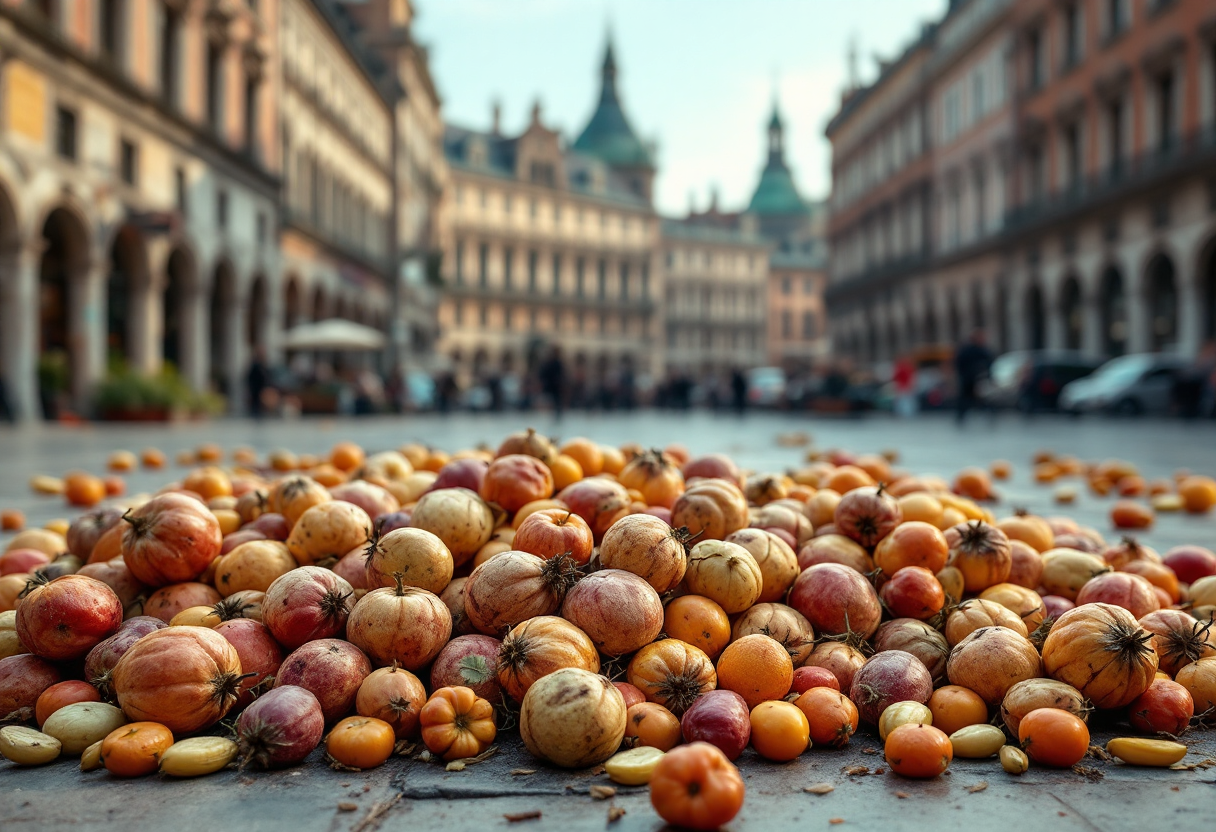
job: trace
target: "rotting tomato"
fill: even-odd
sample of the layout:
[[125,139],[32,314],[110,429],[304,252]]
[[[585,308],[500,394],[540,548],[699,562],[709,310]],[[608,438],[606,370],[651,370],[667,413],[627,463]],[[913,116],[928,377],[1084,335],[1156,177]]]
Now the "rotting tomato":
[[1021,720],[1018,730],[1019,739],[1023,749],[1035,762],[1052,767],[1067,768],[1077,764],[1088,751],[1090,735],[1087,726],[1072,713],[1055,708],[1041,708],[1030,712]]
[[746,789],[739,771],[717,747],[704,742],[695,742],[670,750],[656,766],[650,781],[650,795],[652,806],[665,821],[673,825],[696,830],[714,830],[736,817],[743,804]]
[[342,765],[360,769],[374,768],[384,763],[393,753],[396,737],[392,726],[383,720],[374,717],[352,716],[344,719],[336,724],[326,739],[326,753]]
[[110,733],[102,742],[101,761],[110,773],[122,777],[133,777],[144,776],[156,772],[162,755],[174,742],[173,734],[166,726],[154,722],[135,722],[123,726]]
[[948,736],[941,730],[931,725],[908,723],[897,727],[888,734],[884,748],[885,757],[894,772],[905,777],[920,779],[934,778],[945,772],[953,758],[953,750]]

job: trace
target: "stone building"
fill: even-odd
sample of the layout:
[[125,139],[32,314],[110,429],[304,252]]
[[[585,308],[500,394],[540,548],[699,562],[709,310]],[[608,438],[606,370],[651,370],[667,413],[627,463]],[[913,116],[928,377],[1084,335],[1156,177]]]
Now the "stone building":
[[650,200],[654,171],[651,150],[638,139],[624,115],[617,92],[615,61],[610,43],[603,62],[600,101],[586,129],[570,147],[565,146],[558,131],[544,124],[539,104],[533,108],[529,127],[517,136],[503,135],[497,106],[490,131],[448,126],[444,140],[450,179],[450,201],[445,210],[449,228],[443,260],[444,292],[440,310],[441,352],[467,381],[505,374],[517,377],[532,369],[550,347],[559,347],[571,377],[593,387],[615,373],[630,371],[637,376],[661,373],[658,267],[659,222]]
[[279,170],[277,0],[252,5],[194,0],[4,0],[0,5],[0,88],[3,92],[0,152],[0,369],[13,410],[25,420],[65,411],[90,412],[94,387],[114,361],[149,374],[171,362],[195,388],[212,383],[235,392],[248,357],[259,346],[273,351],[280,271],[276,245]]
[[664,276],[664,302],[665,360],[669,371],[703,377],[724,376],[730,372],[763,365],[767,358],[766,325],[770,243],[760,235],[755,215],[746,214],[721,221],[714,205],[706,215],[693,215],[683,220],[663,220],[662,229]]
[[305,322],[341,317],[386,331],[390,320],[391,280],[394,272],[391,223],[394,215],[393,136],[394,101],[400,96],[387,67],[359,41],[359,33],[344,6],[332,0],[282,0],[283,96],[280,104],[284,151],[282,251],[284,291],[281,326],[286,330]]
[[1072,348],[1107,356],[1158,349],[1194,354],[1204,340],[1216,337],[1216,11],[1206,0],[954,0],[943,20],[924,29],[912,46],[867,88],[848,91],[827,132],[833,146],[832,257],[829,297],[836,347],[863,360],[880,360],[926,344],[958,341],[971,327],[985,327],[999,349]]

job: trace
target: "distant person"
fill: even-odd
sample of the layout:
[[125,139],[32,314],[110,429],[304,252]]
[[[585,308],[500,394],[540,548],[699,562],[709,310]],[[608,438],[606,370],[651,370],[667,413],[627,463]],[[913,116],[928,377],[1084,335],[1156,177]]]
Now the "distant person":
[[849,377],[840,363],[835,363],[830,366],[824,379],[822,391],[825,397],[829,399],[843,399],[847,394],[849,387]]
[[736,368],[732,373],[730,379],[731,397],[733,409],[737,415],[741,416],[745,413],[747,402],[747,391],[748,385],[746,377],[742,371]]
[[561,355],[560,348],[554,346],[551,350],[549,355],[541,365],[539,369],[539,375],[542,392],[551,402],[555,418],[560,420],[563,410],[564,399],[566,394],[566,376],[565,367]]
[[441,414],[448,414],[456,402],[459,391],[454,372],[448,370],[441,373],[435,381],[436,403],[438,409]]
[[964,423],[967,412],[978,405],[977,390],[979,381],[986,376],[993,361],[993,354],[986,344],[986,333],[977,327],[972,333],[969,339],[956,350],[954,361],[958,390],[956,420],[959,425]]
[[265,352],[264,348],[259,347],[256,352],[246,376],[246,385],[249,397],[250,413],[254,419],[261,419],[264,414],[264,396],[270,385],[270,372],[266,363]]
[[5,379],[0,376],[0,419],[6,421],[11,424],[15,424],[16,421],[14,409],[11,404]]
[[917,411],[916,386],[916,365],[908,356],[902,356],[895,361],[892,378],[895,394],[895,413],[902,418],[909,418],[915,415]]

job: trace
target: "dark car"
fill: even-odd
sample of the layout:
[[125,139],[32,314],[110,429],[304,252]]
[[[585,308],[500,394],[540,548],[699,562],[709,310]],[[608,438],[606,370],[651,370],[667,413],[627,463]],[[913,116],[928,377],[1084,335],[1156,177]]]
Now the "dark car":
[[1004,353],[993,362],[987,383],[982,392],[985,402],[995,408],[1015,408],[1024,413],[1054,411],[1058,409],[1059,394],[1065,385],[1091,374],[1104,363],[1103,359],[1072,350],[1035,350]]

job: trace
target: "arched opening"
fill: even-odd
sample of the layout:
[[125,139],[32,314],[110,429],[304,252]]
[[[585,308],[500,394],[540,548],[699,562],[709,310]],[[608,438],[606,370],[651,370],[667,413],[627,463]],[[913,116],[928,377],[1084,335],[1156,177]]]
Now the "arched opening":
[[904,331],[905,339],[905,349],[911,350],[919,345],[917,320],[914,311],[909,308],[906,312],[906,319]]
[[1027,344],[1029,349],[1040,350],[1046,348],[1046,316],[1043,295],[1038,283],[1033,283],[1027,291],[1026,298],[1025,318],[1027,327]]
[[[20,345],[14,342],[10,333],[16,334],[19,330],[15,325],[14,317],[20,318],[26,328],[29,324],[26,318],[30,313],[29,308],[18,308],[16,304],[10,309],[0,304],[0,418],[15,418],[18,412],[24,410],[23,404],[16,400],[28,374],[28,368],[17,365],[21,350]],[[5,187],[0,186],[0,269],[7,270],[20,244],[20,233],[15,208]]]
[[142,235],[133,226],[123,225],[116,234],[110,250],[110,267],[107,281],[106,342],[107,360],[113,364],[131,363],[137,351],[135,340],[141,312],[136,303],[136,294],[146,289],[148,279],[146,253]]
[[260,354],[266,348],[266,338],[268,327],[268,292],[267,281],[264,275],[258,274],[254,279],[250,291],[249,304],[246,325],[246,344],[251,356]]
[[1122,275],[1116,267],[1110,265],[1103,274],[1101,284],[1101,303],[1100,308],[1102,327],[1102,343],[1105,354],[1114,357],[1126,354],[1128,338],[1127,307],[1126,296]]
[[60,207],[50,212],[42,231],[44,249],[40,264],[39,303],[39,343],[40,355],[38,367],[39,393],[44,417],[54,420],[72,392],[80,392],[80,376],[87,346],[84,333],[77,328],[85,315],[73,315],[72,311],[82,302],[79,283],[84,276],[88,261],[88,233],[82,221],[69,209]]
[[328,303],[326,294],[323,286],[317,286],[314,290],[312,304],[312,322],[318,322],[323,320],[327,317],[328,307]]
[[963,334],[961,318],[956,296],[954,292],[949,292],[947,302],[948,330],[947,336],[951,344],[956,344],[962,341]]
[[167,261],[165,289],[162,295],[163,317],[162,342],[162,355],[166,363],[180,369],[189,348],[185,341],[184,321],[187,311],[185,307],[196,287],[195,262],[189,251],[179,246],[172,251]]
[[1064,328],[1064,343],[1066,348],[1072,350],[1079,350],[1083,347],[1084,325],[1084,315],[1080,284],[1075,276],[1069,276],[1062,287],[1060,305]]
[[283,310],[283,330],[287,331],[295,327],[301,322],[302,310],[302,298],[298,278],[293,275],[288,278],[286,285]]
[[230,389],[230,366],[234,353],[237,334],[233,319],[238,296],[234,270],[230,263],[225,260],[217,264],[212,281],[210,303],[210,366],[213,383],[220,392],[231,398],[237,392]]
[[331,317],[339,319],[347,319],[349,314],[346,300],[340,297],[335,301]]
[[988,324],[982,289],[979,283],[972,284],[971,295],[971,320],[973,328],[982,329],[987,329]]
[[1178,296],[1175,278],[1175,270],[1171,259],[1166,254],[1158,254],[1150,261],[1146,271],[1147,308],[1149,313],[1149,340],[1150,348],[1153,352],[1172,349],[1177,345],[1178,331]]

